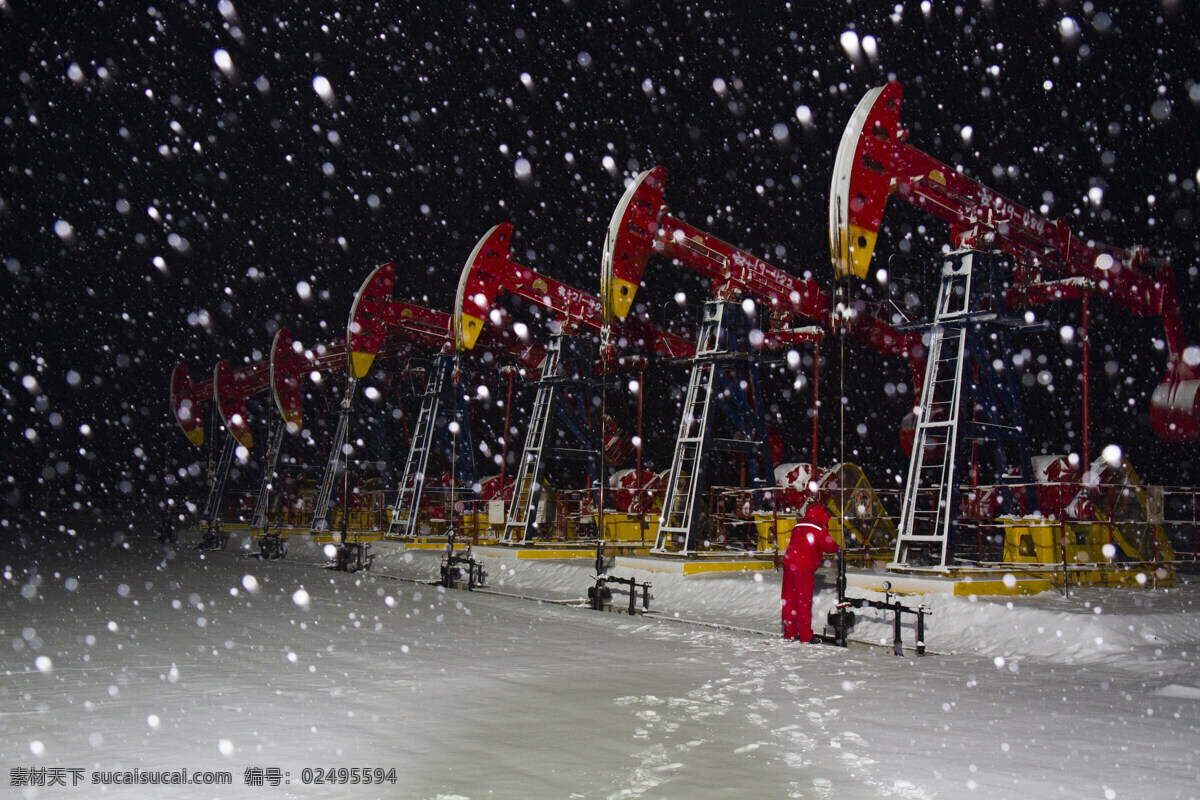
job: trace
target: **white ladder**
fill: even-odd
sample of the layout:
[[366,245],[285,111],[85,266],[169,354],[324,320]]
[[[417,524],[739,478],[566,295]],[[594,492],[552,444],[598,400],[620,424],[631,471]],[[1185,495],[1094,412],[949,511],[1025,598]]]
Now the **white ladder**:
[[269,511],[269,496],[274,484],[275,476],[282,446],[283,436],[287,423],[280,419],[276,424],[269,446],[260,489],[256,503],[252,524],[254,528],[259,529],[266,527]]
[[315,533],[328,530],[327,516],[331,504],[335,482],[345,467],[347,455],[345,451],[348,438],[350,417],[356,380],[353,376],[347,378],[345,393],[343,397],[338,421],[310,524],[310,532]]
[[210,470],[210,490],[207,498],[202,517],[202,524],[212,524],[217,522],[224,488],[232,463],[237,444],[235,437],[226,431],[225,441],[214,469]]
[[723,302],[706,303],[679,429],[655,546],[651,553],[680,552],[670,545],[681,545],[684,552],[694,549],[694,528],[696,521],[696,506],[703,482],[703,474],[711,437],[710,415],[715,381],[720,367],[715,357],[723,351],[728,304]]
[[440,353],[434,359],[419,415],[414,428],[413,437],[402,476],[388,529],[387,536],[411,538],[416,535],[420,507],[436,425],[441,412],[441,404],[454,369],[454,356]]
[[562,345],[562,335],[555,335],[548,344],[532,414],[517,472],[513,498],[509,506],[502,542],[508,544],[518,544],[525,540],[536,518],[535,509],[541,489],[539,482],[550,415],[559,385]]
[[924,383],[917,413],[917,423],[903,497],[901,515],[893,566],[914,566],[908,562],[918,553],[936,569],[946,566],[952,525],[956,517],[957,483],[955,471],[964,378],[964,365],[968,359],[967,342],[972,290],[972,253],[944,261],[930,340]]

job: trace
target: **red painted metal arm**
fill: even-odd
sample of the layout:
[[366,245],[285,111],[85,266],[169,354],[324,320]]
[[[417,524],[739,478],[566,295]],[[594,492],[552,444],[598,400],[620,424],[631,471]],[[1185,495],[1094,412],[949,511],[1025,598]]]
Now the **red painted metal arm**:
[[820,291],[814,279],[795,277],[735,247],[664,212],[659,216],[654,244],[655,252],[674,259],[712,280],[714,298],[732,300],[750,297],[768,303],[773,321],[785,326],[797,319],[821,323],[826,321],[831,306],[829,297]]
[[[294,433],[303,428],[301,390],[304,377],[313,374],[340,373],[346,371],[350,349],[345,340],[337,340],[327,345],[320,345],[307,349],[297,349],[289,330],[283,327],[277,334],[272,350],[270,385],[277,409],[288,426],[289,431]],[[386,334],[372,353],[372,359],[389,360],[403,360],[410,356],[417,347],[406,334]]]
[[[379,266],[364,282],[356,296],[347,326],[351,368],[356,378],[365,377],[376,358],[405,358],[418,352],[447,350],[454,341],[453,315],[392,298],[394,283],[394,263]],[[480,350],[498,356],[512,356],[521,366],[533,368],[541,363],[545,352],[535,343],[521,342],[509,329],[502,332],[487,330],[480,339]],[[336,360],[340,352],[335,350],[328,356]]]
[[602,310],[598,298],[566,284],[509,260],[507,269],[500,276],[500,289],[550,311],[567,327],[575,329],[583,328],[598,332],[602,326]]
[[[510,270],[506,271],[500,282],[501,288],[516,296],[551,311],[561,323],[569,328],[586,329],[597,334],[603,330],[604,321],[602,303],[598,297],[522,266],[509,259]],[[622,352],[632,351],[646,353],[652,352],[662,356],[691,358],[695,352],[694,342],[680,336],[666,332],[644,318],[632,316],[622,320],[614,320],[611,324],[612,343],[615,349]]]
[[437,349],[451,341],[451,318],[449,314],[392,298],[395,275],[395,264],[389,263],[376,268],[364,282],[356,294],[347,325],[347,338],[350,368],[355,379],[365,377],[387,339],[397,337],[422,348]]
[[[459,315],[459,347],[472,348],[497,298],[501,293],[511,294],[550,311],[565,327],[600,332],[604,325],[603,307],[599,298],[518,264],[511,255],[512,224],[504,223],[495,227],[482,237],[464,267],[456,300],[456,311]],[[612,324],[612,340],[620,350],[652,351],[660,355],[689,357],[694,354],[694,344],[685,338],[666,332],[644,319],[633,318],[626,320],[615,320]]]
[[663,199],[666,170],[658,165],[636,177],[617,206],[606,236],[602,265],[601,298],[605,312],[611,318],[625,318],[629,312],[649,256],[653,252],[675,259],[712,281],[714,298],[732,300],[747,297],[767,303],[771,309],[772,329],[782,329],[792,325],[797,318],[822,324],[827,320],[832,303],[812,278],[798,278],[668,214]]
[[880,151],[890,149],[890,160],[897,175],[896,196],[950,224],[955,247],[1001,251],[1022,264],[1092,281],[1104,294],[1136,316],[1161,316],[1171,362],[1178,362],[1186,343],[1175,297],[1172,271],[1163,264],[1154,277],[1141,271],[1149,263],[1144,247],[1122,249],[1078,239],[1063,220],[1052,222],[899,140],[882,142],[872,137],[867,152],[889,157]]
[[384,305],[382,317],[386,324],[406,330],[417,336],[431,336],[443,341],[451,327],[452,317],[449,313],[431,309],[411,303],[392,299]]
[[328,345],[318,345],[304,351],[302,355],[306,363],[306,371],[323,373],[344,370],[349,349],[345,340],[339,339]]
[[[771,319],[763,343],[769,347],[786,346],[820,337],[809,334],[800,338],[784,331],[801,320],[825,324],[832,310],[832,302],[812,278],[798,278],[668,214],[662,201],[666,171],[657,166],[635,178],[616,209],[606,238],[602,277],[602,298],[613,317],[628,313],[651,251],[672,258],[712,280],[716,298],[733,300],[747,296],[768,304]],[[886,356],[901,356],[908,359],[914,385],[919,391],[924,375],[924,353],[918,333],[899,333],[889,324],[886,306],[858,302],[838,322],[851,338]]]

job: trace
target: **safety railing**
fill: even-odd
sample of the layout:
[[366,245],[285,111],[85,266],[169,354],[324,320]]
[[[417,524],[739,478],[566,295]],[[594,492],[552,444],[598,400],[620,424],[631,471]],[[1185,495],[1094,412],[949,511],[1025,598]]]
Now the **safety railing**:
[[[1104,483],[1088,486],[1070,482],[962,486],[952,554],[958,564],[996,565],[1005,563],[1005,547],[1012,548],[1011,517],[1028,518],[1020,503],[1000,519],[998,498],[1005,494],[1017,499],[1029,485],[1043,498],[1041,514],[1051,523],[1078,537],[1085,526],[1095,540],[1095,525],[1106,531],[1106,542],[1118,550],[1111,559],[1101,558],[1068,563],[1068,572],[1092,569],[1115,562],[1144,564],[1151,573],[1160,565],[1200,564],[1200,487]],[[768,553],[780,551],[779,535],[802,510],[807,495],[776,488],[753,489],[717,485],[709,489],[705,502],[706,520],[701,542],[706,549]],[[475,499],[468,490],[430,487],[422,511],[425,532],[442,533],[448,529],[473,542],[489,539],[488,502]],[[596,541],[601,520],[597,512],[600,497],[596,488],[547,494],[548,516],[541,528],[544,538],[556,541]],[[874,558],[890,544],[880,541],[867,542],[857,533],[897,522],[901,495],[898,489],[874,489],[875,503],[857,506],[833,490],[819,494],[843,509],[850,557]],[[349,530],[381,534],[387,530],[391,509],[388,490],[372,489],[353,493],[348,510],[340,504],[331,512],[331,530],[341,530],[344,512]],[[312,487],[299,483],[281,491],[269,514],[270,528],[306,527],[311,513]],[[227,495],[222,518],[226,524],[251,524],[257,494],[249,491]],[[605,500],[611,512],[613,497],[622,490],[605,489]],[[1080,501],[1066,514],[1065,507],[1077,497]]]

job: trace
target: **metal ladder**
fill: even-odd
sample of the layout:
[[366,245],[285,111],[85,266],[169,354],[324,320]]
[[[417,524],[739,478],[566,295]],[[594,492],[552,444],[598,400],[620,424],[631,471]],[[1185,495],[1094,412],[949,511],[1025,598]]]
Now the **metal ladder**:
[[454,356],[440,353],[435,357],[423,399],[421,409],[413,431],[413,438],[401,480],[388,529],[387,536],[411,538],[416,535],[420,504],[436,427],[441,411],[441,404],[452,377],[454,366]]
[[217,522],[224,488],[232,463],[237,444],[235,437],[227,432],[222,450],[214,469],[210,471],[210,490],[205,505],[202,517],[201,524],[211,524]]
[[[978,335],[972,330],[988,324],[1000,329],[1001,352],[1010,350],[1006,329],[1024,326],[980,307],[983,299],[1002,303],[998,294],[975,285],[984,276],[991,276],[983,260],[983,271],[976,275],[975,261],[984,255],[970,250],[950,254],[943,264],[938,297],[932,321],[927,366],[904,493],[893,566],[945,570],[958,515],[958,488],[957,463],[960,439],[987,439],[996,442],[996,466],[1002,482],[1008,467],[1002,443],[1015,440],[1020,446],[1023,478],[1030,482],[1028,449],[1020,422],[1021,410],[1015,385],[1001,386],[984,343],[988,337]],[[987,420],[962,419],[963,407],[978,408]],[[999,416],[1002,409],[1019,420],[1017,425],[1005,425]],[[1011,396],[1007,403],[1002,402],[998,392]],[[970,363],[975,375],[966,370]]]
[[681,544],[684,552],[695,548],[696,506],[703,483],[705,463],[711,441],[711,411],[715,385],[720,368],[718,356],[726,352],[728,302],[711,302],[706,304],[676,443],[655,545],[651,553],[678,552],[668,545]]
[[348,378],[337,425],[309,527],[311,534],[328,530],[327,515],[331,504],[334,486],[339,475],[344,469],[347,455],[344,451],[348,439],[350,416],[353,402],[356,379],[352,376]]
[[519,544],[524,540],[535,520],[535,508],[541,488],[539,484],[550,416],[557,390],[561,388],[561,384],[557,379],[561,376],[562,336],[557,334],[549,342],[543,364],[542,373],[515,481],[513,498],[509,506],[503,535],[501,541],[507,544]]
[[268,517],[270,492],[274,485],[274,481],[282,446],[283,436],[287,424],[281,419],[276,422],[275,429],[269,445],[260,489],[254,510],[252,526],[259,529],[266,527]]

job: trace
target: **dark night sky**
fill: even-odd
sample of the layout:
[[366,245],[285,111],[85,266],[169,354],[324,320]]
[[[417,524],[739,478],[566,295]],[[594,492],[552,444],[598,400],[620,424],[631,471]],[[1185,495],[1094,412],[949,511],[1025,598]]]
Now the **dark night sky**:
[[[459,271],[476,238],[498,221],[515,223],[517,257],[539,270],[596,292],[602,235],[629,174],[660,163],[669,170],[666,199],[676,214],[797,274],[809,272],[831,287],[826,222],[832,160],[845,122],[864,91],[893,77],[906,85],[902,116],[914,145],[1092,237],[1122,246],[1138,243],[1173,259],[1190,342],[1199,342],[1194,305],[1200,283],[1196,222],[1200,137],[1200,17],[1190,2],[949,2],[738,4],[546,2],[501,14],[490,3],[292,4],[221,2],[50,4],[0,0],[3,170],[0,213],[5,349],[0,426],[7,506],[58,504],[79,498],[154,499],[164,474],[199,458],[168,417],[168,378],[177,360],[204,374],[219,357],[238,363],[268,348],[275,326],[288,325],[304,342],[328,341],[343,327],[351,295],[374,264],[397,261],[400,295],[448,310]],[[1120,442],[1147,481],[1190,481],[1195,448],[1155,445],[1147,420],[1149,394],[1162,375],[1161,327],[1102,300],[1095,303],[1095,445]],[[895,430],[911,399],[884,394],[884,384],[906,380],[906,366],[848,353],[846,453],[881,484],[898,462]],[[1036,450],[1078,449],[1078,355],[1054,334],[1025,343],[1053,379],[1028,390]],[[910,255],[929,257],[945,239],[944,226],[893,203],[876,257],[906,246]],[[779,401],[791,460],[806,460],[808,388]],[[660,263],[644,296],[653,306],[682,286],[699,300],[697,283]],[[874,39],[874,55],[851,58],[841,43],[846,30]],[[822,373],[825,406],[836,406],[839,387],[836,357]],[[676,420],[668,413],[652,428],[662,450],[669,447]],[[843,433],[830,413],[821,444],[831,454]],[[1055,326],[1078,322],[1077,302],[1053,311]],[[321,75],[334,90],[327,101],[313,87]],[[301,280],[315,289],[307,301],[296,292]],[[518,159],[529,162],[529,176],[516,177]],[[775,375],[773,386],[790,387],[792,376]]]

